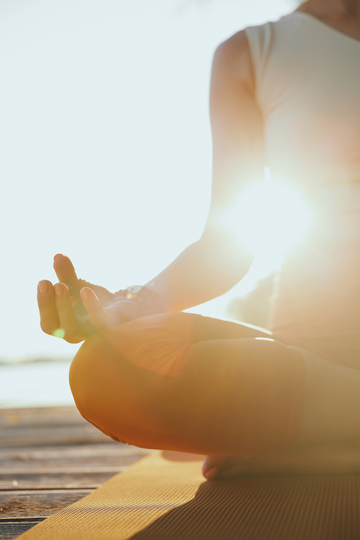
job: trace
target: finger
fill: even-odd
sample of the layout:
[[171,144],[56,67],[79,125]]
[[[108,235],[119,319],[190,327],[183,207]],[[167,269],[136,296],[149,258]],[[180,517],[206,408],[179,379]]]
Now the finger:
[[79,286],[79,281],[76,274],[74,267],[71,261],[68,257],[61,254],[57,254],[54,258],[54,264],[53,262],[54,269],[58,278],[59,282],[65,283],[71,290],[71,294],[78,292]]
[[64,332],[59,332],[59,337],[63,337],[67,341],[72,342],[84,339],[79,335],[81,334],[78,321],[75,315],[71,301],[68,287],[62,283],[58,283],[54,285],[56,306],[60,324],[58,328]]
[[49,335],[53,335],[54,331],[59,328],[59,321],[56,307],[54,289],[51,281],[43,280],[39,282],[37,289],[37,298],[40,315],[40,325],[42,330]]
[[80,294],[85,308],[89,316],[89,320],[91,324],[100,328],[107,328],[109,325],[109,321],[107,316],[102,308],[100,303],[94,291],[91,288],[85,287],[81,289]]

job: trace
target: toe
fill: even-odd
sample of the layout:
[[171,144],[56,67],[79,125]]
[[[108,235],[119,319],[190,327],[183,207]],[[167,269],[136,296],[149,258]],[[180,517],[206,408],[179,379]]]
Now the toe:
[[208,480],[212,480],[218,475],[219,471],[226,467],[226,464],[229,458],[222,456],[207,456],[203,464],[202,469],[202,473],[204,477]]
[[249,474],[247,459],[241,456],[209,456],[204,460],[202,471],[204,476],[207,480],[232,478],[238,476]]
[[218,474],[218,469],[215,467],[208,470],[204,473],[204,477],[209,481],[214,480]]

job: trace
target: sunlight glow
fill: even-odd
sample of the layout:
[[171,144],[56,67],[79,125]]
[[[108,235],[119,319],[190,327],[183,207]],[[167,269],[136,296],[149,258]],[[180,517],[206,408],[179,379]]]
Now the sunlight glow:
[[56,329],[53,333],[53,336],[58,338],[63,339],[65,335],[65,331],[63,329],[59,328],[60,329]]
[[312,219],[311,213],[300,193],[296,188],[284,182],[272,180],[268,176],[265,180],[252,183],[238,196],[233,206],[223,216],[222,222],[234,235],[238,244],[245,250],[251,253],[266,265],[266,260],[273,261],[270,265],[281,263],[285,255],[289,253],[294,247],[301,243],[310,226]]
[[[214,52],[220,43],[243,28],[275,20],[293,10],[293,0],[216,0],[139,0],[131,2],[115,0],[76,0],[20,2],[0,2],[1,80],[0,94],[1,140],[0,172],[3,204],[0,216],[0,227],[8,232],[2,238],[2,258],[12,263],[2,266],[2,279],[7,285],[2,291],[0,362],[28,358],[66,358],[75,353],[80,344],[70,346],[65,340],[47,338],[40,330],[33,288],[39,279],[58,280],[52,269],[53,255],[60,252],[70,256],[80,276],[115,291],[134,283],[146,283],[160,273],[187,247],[200,237],[206,221],[211,192],[211,139],[208,104],[211,65]],[[86,214],[98,217],[86,220],[86,238],[80,242],[78,231],[84,226],[80,202],[86,206]],[[20,281],[22,290],[20,311],[12,293]],[[222,316],[220,308],[212,316]]]

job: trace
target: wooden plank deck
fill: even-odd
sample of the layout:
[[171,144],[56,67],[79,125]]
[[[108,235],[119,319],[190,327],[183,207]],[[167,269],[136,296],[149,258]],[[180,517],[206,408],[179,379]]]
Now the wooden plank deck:
[[125,471],[130,465],[149,453],[149,451],[114,442],[84,420],[75,407],[53,407],[49,408],[0,409],[0,540],[12,540],[20,534],[64,507],[75,502],[103,484],[108,479],[119,472]]

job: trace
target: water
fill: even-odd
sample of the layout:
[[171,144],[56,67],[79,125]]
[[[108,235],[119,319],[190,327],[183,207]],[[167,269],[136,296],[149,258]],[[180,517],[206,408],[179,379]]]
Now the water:
[[70,365],[70,361],[63,361],[38,362],[23,364],[0,366],[0,408],[58,406],[74,405],[74,401],[70,389],[68,379],[68,374]]

